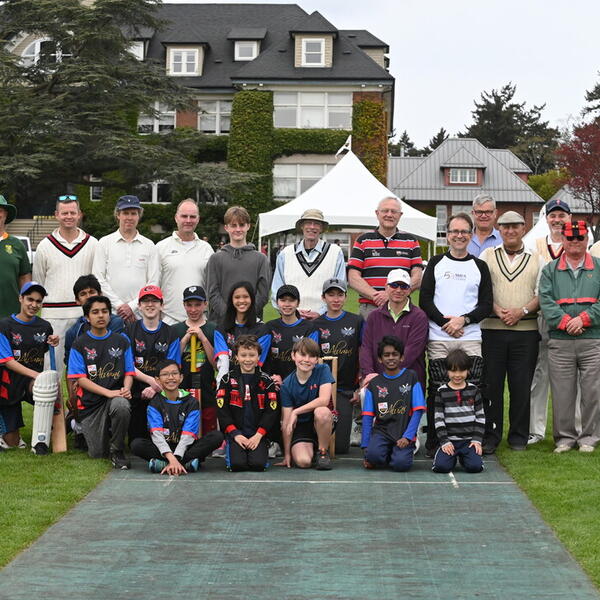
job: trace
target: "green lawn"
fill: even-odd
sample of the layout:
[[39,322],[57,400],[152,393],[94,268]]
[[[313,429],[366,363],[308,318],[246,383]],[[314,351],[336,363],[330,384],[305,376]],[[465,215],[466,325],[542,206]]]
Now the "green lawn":
[[[548,434],[546,441],[529,448],[526,452],[512,452],[503,443],[498,453],[499,459],[574,556],[581,564],[597,587],[600,587],[600,554],[597,550],[600,538],[600,450],[592,454],[581,454],[574,451],[560,455],[552,454],[553,445]],[[108,460],[90,460],[86,454],[76,451],[36,458],[29,450],[12,450],[0,454],[0,507],[0,527],[3,542],[0,546],[0,566],[4,565],[30,544],[49,526],[63,515],[99,483],[110,469]],[[23,432],[24,440],[30,441],[31,407],[25,405],[25,420],[28,425]],[[347,305],[348,310],[357,311],[357,296],[351,290]],[[265,321],[277,317],[276,311],[269,305],[264,314]]]

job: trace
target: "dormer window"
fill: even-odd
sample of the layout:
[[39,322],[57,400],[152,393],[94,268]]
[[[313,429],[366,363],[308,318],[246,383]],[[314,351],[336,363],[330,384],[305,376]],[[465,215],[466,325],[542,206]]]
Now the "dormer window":
[[259,52],[259,41],[235,41],[235,61],[249,61],[254,60],[258,56]]
[[200,75],[199,62],[199,48],[169,48],[169,74],[179,76],[193,76]]
[[71,54],[64,46],[47,38],[34,41],[26,48],[22,55],[22,62],[24,66],[28,67],[39,64],[48,66],[56,64],[71,57]]
[[325,67],[325,38],[302,38],[302,51],[301,66],[306,67]]
[[472,185],[477,184],[477,169],[471,168],[450,168],[449,181],[452,184],[470,184]]
[[132,41],[129,48],[129,52],[137,59],[143,62],[145,53],[144,42],[137,40],[136,41]]

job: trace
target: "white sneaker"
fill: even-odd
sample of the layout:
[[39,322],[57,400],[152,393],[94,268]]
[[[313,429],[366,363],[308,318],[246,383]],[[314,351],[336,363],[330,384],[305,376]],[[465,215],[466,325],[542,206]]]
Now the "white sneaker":
[[583,444],[579,446],[579,452],[590,453],[594,452],[595,448],[594,446],[586,444]]
[[27,447],[27,445],[25,441],[20,437],[19,440],[19,442],[17,446],[20,449],[26,449]]
[[573,448],[572,447],[565,444],[560,444],[555,447],[553,453],[558,454],[567,452],[572,450]]
[[281,446],[276,442],[271,442],[269,446],[268,453],[268,457],[271,459],[275,459],[275,458],[283,456],[282,449],[281,451]]
[[544,439],[542,436],[535,434],[530,434],[528,438],[527,445],[532,445],[538,443]]
[[360,447],[362,439],[362,423],[358,423],[354,422],[351,432],[350,439],[350,445],[354,447]]

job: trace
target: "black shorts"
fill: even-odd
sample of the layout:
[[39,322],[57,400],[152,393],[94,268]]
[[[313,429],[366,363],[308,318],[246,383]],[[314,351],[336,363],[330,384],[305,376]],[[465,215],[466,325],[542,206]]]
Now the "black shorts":
[[[0,420],[3,421],[5,432],[12,432],[24,427],[24,423],[22,413],[22,403],[20,402],[10,405],[0,406]],[[2,429],[2,425],[0,422],[0,432]]]
[[313,416],[311,416],[309,420],[302,422],[297,422],[292,434],[291,445],[292,446],[297,443],[302,442],[307,443],[311,443],[316,446],[318,443],[318,439],[314,424]]

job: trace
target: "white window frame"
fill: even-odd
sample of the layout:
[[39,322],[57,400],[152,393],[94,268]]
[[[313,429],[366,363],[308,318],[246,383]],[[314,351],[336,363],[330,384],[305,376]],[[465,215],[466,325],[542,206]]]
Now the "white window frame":
[[[183,47],[173,47],[169,49],[169,74],[172,76],[182,77],[199,75],[199,48]],[[181,62],[182,68],[182,72],[176,72],[174,68],[175,64],[174,58],[178,53],[182,53],[182,58]],[[186,56],[189,54],[193,54],[194,58],[194,65],[193,70],[187,70],[188,61]]]
[[[301,67],[325,67],[325,38],[302,38],[301,53]],[[307,50],[307,43],[320,43],[320,52],[310,51]],[[320,62],[307,62],[307,57],[310,55],[316,55],[320,54]]]
[[[280,201],[287,202],[297,197],[315,184],[335,166],[334,164],[320,163],[277,163],[273,165],[273,176],[274,198]],[[295,191],[293,196],[284,196],[276,194],[276,179],[295,179]],[[302,167],[321,167],[322,173],[316,180],[314,175],[302,175]],[[278,176],[277,173],[280,167],[294,168],[295,172],[293,176]],[[315,180],[308,188],[302,189],[302,183],[309,180]]]
[[159,185],[170,185],[168,181],[162,180],[156,180],[143,185],[149,185],[151,189],[151,201],[142,201],[141,204],[156,204],[165,205],[170,204],[170,201],[166,201],[160,202],[158,199],[158,191]]
[[[202,128],[202,117],[204,116],[199,109],[198,116],[198,124],[197,126],[199,131],[212,135],[220,135],[229,133],[231,129],[222,129],[222,117],[227,116],[231,117],[231,108],[232,98],[221,98],[217,99],[205,98],[198,99],[198,106],[200,110],[203,102],[216,102],[216,110],[214,113],[210,112],[204,113],[208,115],[215,115],[215,131],[207,131]],[[224,101],[229,103],[229,111],[225,109]]]
[[[45,38],[36,39],[27,46],[21,56],[21,60],[25,67],[39,64],[41,53],[41,44],[47,42],[53,42],[52,38],[44,37]],[[63,54],[62,52],[60,43],[55,42],[55,50],[54,54],[55,58],[54,64],[61,63],[64,57],[70,57],[72,54]],[[34,51],[28,54],[27,51],[31,49],[33,47]]]
[[[154,102],[154,109],[159,113],[158,116],[153,116],[141,115],[138,119],[138,133],[141,135],[149,135],[152,133],[165,133],[173,130],[176,125],[176,110],[169,107],[158,102]],[[141,123],[150,124],[152,125],[152,131],[146,131],[144,132],[139,130]],[[172,127],[170,127],[168,121],[170,122],[172,116]]]
[[98,177],[92,175],[89,176],[90,188],[90,201],[94,202],[98,202],[102,200],[103,190],[103,186],[99,185],[92,185],[95,183],[101,183],[102,179]]
[[470,185],[477,185],[477,168],[450,168],[449,179],[449,183],[453,184]]
[[143,61],[145,57],[145,45],[144,41],[140,40],[135,40],[130,43],[129,51],[138,61]]
[[[320,107],[323,111],[323,125],[315,128],[350,130],[352,127],[352,117],[353,103],[352,92],[285,92],[274,92],[274,126],[277,128],[288,128],[309,129],[314,128],[303,125],[303,108],[311,108]],[[276,114],[278,107],[290,109],[295,108],[295,125],[278,125],[276,122]],[[347,111],[348,119],[347,126],[341,127],[334,127],[330,126],[330,110],[335,108],[343,109],[343,113]],[[319,94],[324,96],[324,101],[323,105],[310,104],[302,101],[303,97],[314,94]],[[286,104],[277,102],[278,93],[288,95],[295,94],[295,102]],[[346,104],[339,104],[334,102],[331,94],[347,94],[349,102]]]
[[[254,40],[241,40],[235,41],[234,48],[234,61],[249,61],[253,60],[258,56],[259,52],[259,41]],[[252,56],[244,56],[240,55],[240,49],[243,47],[250,47],[252,51]]]
[[447,246],[447,235],[446,226],[448,218],[448,210],[446,205],[442,204],[436,204],[436,216],[437,222],[436,227],[437,231],[436,238],[436,246]]

